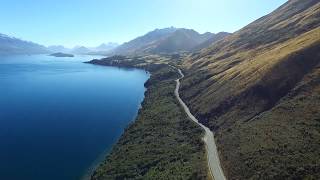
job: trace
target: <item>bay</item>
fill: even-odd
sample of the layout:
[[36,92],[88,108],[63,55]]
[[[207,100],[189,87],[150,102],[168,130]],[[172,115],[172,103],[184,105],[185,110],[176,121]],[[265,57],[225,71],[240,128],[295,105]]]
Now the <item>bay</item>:
[[0,57],[0,179],[13,180],[17,179],[48,180],[65,180],[80,179],[101,155],[112,147],[128,124],[134,119],[144,97],[145,90],[144,85],[149,76],[145,71],[134,69],[125,69],[92,65],[83,63],[97,57],[89,56],[77,56],[73,58],[59,58],[42,55],[20,56],[6,56]]

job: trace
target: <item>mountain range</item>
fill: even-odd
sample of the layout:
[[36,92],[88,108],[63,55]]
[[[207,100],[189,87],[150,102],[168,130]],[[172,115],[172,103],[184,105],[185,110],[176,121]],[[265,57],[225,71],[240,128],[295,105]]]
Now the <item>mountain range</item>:
[[31,42],[22,40],[12,37],[2,34],[0,34],[0,55],[7,54],[38,54],[47,53],[49,52],[47,48],[44,46]]
[[0,55],[21,54],[44,54],[60,52],[64,53],[81,54],[100,54],[104,55],[106,54],[113,49],[119,45],[116,43],[110,43],[106,44],[104,43],[96,47],[91,47],[77,46],[73,48],[67,48],[61,45],[58,45],[46,47],[42,45],[28,41],[23,40],[13,37],[8,36],[3,34],[0,34]]
[[59,45],[55,46],[49,46],[48,49],[53,52],[71,53],[74,54],[83,54],[100,55],[105,55],[118,46],[118,44],[116,43],[111,43],[111,42],[106,44],[104,43],[96,47],[74,46],[76,47],[72,48],[67,48],[63,46]]
[[199,49],[224,38],[230,34],[228,33],[221,33],[215,34],[207,32],[208,33],[201,34],[191,29],[178,28],[170,27],[171,28],[157,29],[121,45],[113,50],[111,54],[119,54],[123,55],[134,54],[146,54],[150,53],[155,54],[167,54],[181,52],[188,52]]
[[169,27],[171,28],[157,29],[121,45],[114,43],[102,44],[96,47],[77,46],[73,48],[67,48],[61,45],[57,45],[45,47],[34,43],[25,41],[15,38],[11,38],[5,35],[0,36],[1,50],[2,54],[6,53],[9,54],[38,54],[51,52],[52,53],[58,52],[65,53],[80,54],[103,55],[122,55],[145,54],[169,54],[183,52],[189,52],[198,51],[224,38],[231,34],[226,32],[221,32],[216,34],[207,32],[208,33],[201,34],[191,29],[179,28]]

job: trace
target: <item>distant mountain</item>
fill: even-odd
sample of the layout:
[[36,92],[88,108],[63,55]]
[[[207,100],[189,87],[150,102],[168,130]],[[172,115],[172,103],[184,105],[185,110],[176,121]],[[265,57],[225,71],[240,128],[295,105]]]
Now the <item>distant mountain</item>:
[[132,54],[157,53],[161,54],[162,53],[169,53],[167,54],[186,51],[190,51],[194,48],[203,43],[207,41],[215,36],[215,34],[207,32],[209,33],[200,34],[195,31],[190,29],[178,28],[171,27],[169,28],[161,29],[157,29],[144,35],[117,47],[112,53],[115,54]]
[[86,54],[97,55],[105,55],[109,54],[112,50],[119,46],[119,44],[117,43],[113,43],[111,42],[106,44],[104,43],[96,47],[90,48],[89,47],[90,51],[89,53]]
[[71,51],[71,49],[67,48],[63,47],[65,46],[59,45],[54,45],[52,46],[48,46],[48,48],[46,48],[52,52],[58,52],[67,53]]
[[153,46],[149,47],[147,47],[151,49],[146,49],[146,52],[157,53],[171,53],[185,51],[190,51],[196,46],[204,42],[214,36],[214,34],[210,33],[200,34],[197,32],[193,30],[189,29],[177,29],[176,31],[171,34],[167,37],[159,40],[157,42],[153,43]]
[[167,37],[178,29],[175,28],[173,27],[169,28],[161,29],[157,29],[144,35],[137,38],[121,45],[114,50],[113,53],[116,54],[130,54],[135,53],[141,51],[147,47],[152,45],[152,44],[160,39],[166,38]]
[[91,52],[92,51],[88,48],[84,46],[77,46],[70,50],[70,53],[77,54],[87,54]]
[[91,48],[90,49],[94,51],[106,51],[106,52],[111,50],[117,47],[118,46],[120,45],[118,43],[114,43],[110,42],[111,43],[106,43],[108,44],[103,43],[97,47]]
[[73,48],[67,48],[61,45],[59,45],[49,46],[48,49],[49,50],[52,52],[72,53],[73,54],[85,54],[100,55],[104,55],[108,53],[116,47],[119,45],[116,43],[106,43],[108,44],[103,43],[102,44],[96,47],[89,47],[81,46],[77,46]]
[[26,41],[12,37],[2,34],[0,34],[0,55],[7,54],[40,54],[47,53],[49,52],[46,47],[43,46],[32,42]]
[[221,40],[230,35],[231,35],[231,33],[225,32],[220,32],[216,34],[207,40],[195,47],[192,49],[195,51],[202,50],[200,49],[206,48],[220,40]]

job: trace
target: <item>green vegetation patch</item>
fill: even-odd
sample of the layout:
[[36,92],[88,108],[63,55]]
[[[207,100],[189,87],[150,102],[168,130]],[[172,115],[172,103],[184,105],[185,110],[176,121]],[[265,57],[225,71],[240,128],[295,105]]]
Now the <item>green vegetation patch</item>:
[[174,80],[178,77],[177,71],[166,65],[150,65],[146,68],[151,70],[152,76],[146,84],[148,89],[145,95],[145,98],[136,120],[126,130],[105,160],[97,169],[90,179],[186,179],[207,179],[208,171],[206,159],[205,145],[202,140],[203,134],[202,129],[188,118],[178,103],[174,95],[174,91],[176,84]]

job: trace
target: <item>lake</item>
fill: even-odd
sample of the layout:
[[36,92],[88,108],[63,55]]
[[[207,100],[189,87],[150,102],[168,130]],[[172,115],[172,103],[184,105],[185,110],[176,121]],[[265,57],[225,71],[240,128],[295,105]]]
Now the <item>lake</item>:
[[8,56],[0,57],[0,179],[13,180],[29,179],[36,180],[66,180],[81,179],[102,155],[112,147],[129,123],[134,120],[144,96],[144,83],[150,76],[144,71],[136,69],[124,69],[113,67],[107,67],[81,63],[96,58],[91,56],[77,56],[73,58],[58,58],[45,55],[33,55],[31,56]]

